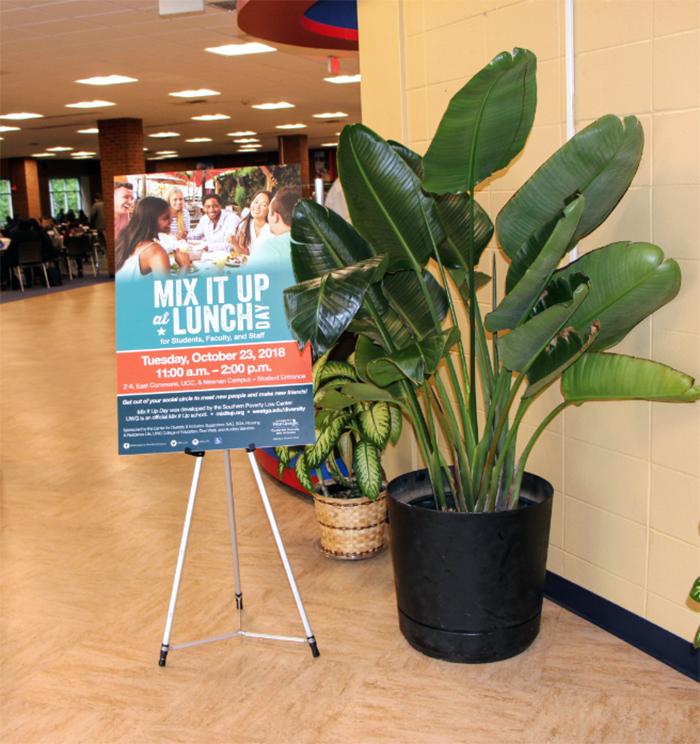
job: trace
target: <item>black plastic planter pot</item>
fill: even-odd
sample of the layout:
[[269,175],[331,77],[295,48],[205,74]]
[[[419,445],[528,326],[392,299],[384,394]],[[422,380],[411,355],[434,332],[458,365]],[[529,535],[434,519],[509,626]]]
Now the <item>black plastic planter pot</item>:
[[412,646],[427,655],[455,662],[470,663],[491,662],[511,657],[523,651],[532,643],[539,631],[551,515],[553,487],[542,478],[526,473],[523,479],[520,505],[516,510],[491,513],[440,512],[434,508],[431,485],[426,470],[404,474],[388,484],[388,504],[392,554],[401,631]]

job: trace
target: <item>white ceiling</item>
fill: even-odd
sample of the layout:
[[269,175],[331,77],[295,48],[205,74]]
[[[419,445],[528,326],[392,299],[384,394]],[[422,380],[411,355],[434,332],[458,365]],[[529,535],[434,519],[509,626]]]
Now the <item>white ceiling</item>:
[[[78,134],[76,130],[95,126],[98,118],[134,117],[143,119],[146,148],[154,150],[175,150],[184,157],[237,152],[227,132],[250,129],[259,133],[264,149],[277,149],[278,124],[303,122],[308,128],[290,132],[308,134],[310,147],[334,140],[342,124],[312,119],[312,113],[344,111],[350,115],[342,123],[360,121],[360,85],[337,85],[326,83],[328,54],[340,57],[342,74],[359,73],[358,53],[334,52],[277,45],[277,52],[238,57],[224,57],[205,52],[204,48],[252,39],[238,29],[235,11],[222,9],[207,0],[204,14],[159,17],[157,0],[0,0],[0,114],[25,111],[43,114],[45,118],[20,121],[0,120],[0,125],[20,126],[20,131],[1,133],[0,152],[3,157],[27,156],[53,146],[69,146],[79,150],[97,150],[98,136]],[[94,86],[75,83],[76,79],[115,73],[138,78],[139,82],[112,86]],[[222,93],[196,104],[167,95],[173,90],[208,87]],[[67,103],[93,99],[110,100],[118,105],[107,108],[86,110],[64,108]],[[280,100],[295,104],[295,109],[261,111],[250,108],[250,104]],[[191,116],[210,113],[230,114],[231,120],[211,122],[192,122]],[[178,139],[149,139],[147,134],[166,129],[181,133]],[[209,143],[184,143],[188,137],[212,137]]]

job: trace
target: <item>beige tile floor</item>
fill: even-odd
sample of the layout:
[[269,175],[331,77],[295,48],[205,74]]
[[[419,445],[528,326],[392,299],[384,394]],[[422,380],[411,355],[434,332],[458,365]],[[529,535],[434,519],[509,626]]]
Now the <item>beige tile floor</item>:
[[[184,455],[117,458],[114,383],[113,285],[106,284],[9,304],[0,308],[2,424],[1,663],[0,739],[4,744],[141,742],[332,743],[336,744],[488,742],[696,742],[700,725],[697,684],[551,603],[545,603],[542,635],[521,657],[492,665],[466,666],[434,661],[410,649],[397,631],[389,555],[357,564],[329,561],[318,553],[310,503],[270,483],[269,490],[322,655],[314,660],[305,646],[238,640],[172,652],[166,670],[156,664],[193,462]],[[178,642],[235,628],[221,453],[206,457],[173,639]],[[243,453],[233,455],[247,629],[296,635],[302,631]]]

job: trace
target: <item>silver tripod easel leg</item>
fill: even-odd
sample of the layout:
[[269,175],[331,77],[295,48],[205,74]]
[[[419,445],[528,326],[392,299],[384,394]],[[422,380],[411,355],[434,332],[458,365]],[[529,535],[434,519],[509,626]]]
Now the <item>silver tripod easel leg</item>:
[[[230,451],[225,449],[224,454],[225,471],[227,490],[227,501],[229,525],[231,544],[234,581],[234,588],[236,607],[239,612],[243,609],[243,601],[240,576],[240,568],[238,556],[237,534],[236,529],[235,514],[231,468]],[[241,627],[240,616],[239,618],[239,627]]]
[[165,667],[169,651],[237,637],[245,637],[290,642],[305,643],[309,645],[313,657],[318,657],[320,653],[303,605],[301,598],[263,482],[257,462],[254,457],[255,445],[249,445],[247,452],[265,510],[305,632],[305,638],[260,633],[243,630],[242,623],[243,602],[240,576],[230,456],[229,450],[225,450],[225,469],[227,489],[227,501],[232,554],[236,606],[239,612],[239,629],[232,632],[199,640],[171,645],[170,640],[194,506],[205,452],[186,449],[185,452],[196,458],[195,465],[173,584],[164,634],[160,652],[159,666]]
[[170,644],[170,638],[176,607],[183,566],[187,547],[192,516],[194,509],[196,496],[205,452],[193,452],[186,450],[188,454],[195,456],[195,465],[180,545],[167,616],[163,639],[160,652],[159,666],[165,667]]
[[262,478],[259,467],[254,455],[255,445],[250,445],[246,450],[258,487],[265,510],[288,581],[306,634],[306,639],[315,658],[320,655],[315,638],[311,629],[295,579],[286,552]]

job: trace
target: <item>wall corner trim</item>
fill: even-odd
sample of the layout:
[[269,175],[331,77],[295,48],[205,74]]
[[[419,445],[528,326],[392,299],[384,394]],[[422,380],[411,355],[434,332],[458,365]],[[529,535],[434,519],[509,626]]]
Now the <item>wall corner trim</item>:
[[545,583],[545,596],[550,600],[608,632],[694,680],[700,682],[700,653],[693,650],[691,642],[672,633],[588,590],[548,570]]

